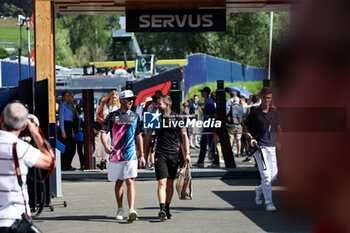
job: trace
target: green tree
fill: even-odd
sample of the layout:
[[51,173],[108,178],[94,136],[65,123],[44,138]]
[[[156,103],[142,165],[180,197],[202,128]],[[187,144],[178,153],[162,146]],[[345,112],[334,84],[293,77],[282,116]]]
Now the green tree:
[[17,17],[19,14],[24,15],[28,17],[30,17],[33,12],[33,0],[1,0],[0,3],[0,12],[4,12],[2,13],[6,16],[10,16]]
[[56,21],[55,46],[55,56],[56,64],[59,65],[68,67],[72,67],[75,65],[75,61],[71,48],[70,49],[69,31],[68,29],[64,27],[61,21]]
[[111,54],[109,49],[112,43],[111,32],[113,27],[118,28],[119,16],[90,15],[88,16],[83,15],[75,16],[62,16],[58,15],[56,21],[58,22],[56,25],[56,33],[62,30],[68,30],[69,34],[69,43],[67,44],[70,48],[76,59],[80,60],[75,62],[80,66],[86,63],[96,61],[106,61]]
[[[260,67],[266,67],[268,58],[269,34],[269,24],[270,22],[269,13],[227,13],[227,29],[226,33],[216,32],[190,33],[135,33],[141,48],[144,53],[153,53],[160,59],[180,58],[184,59],[188,55],[194,53],[204,53],[215,56],[221,57],[221,44],[223,41],[224,47],[224,58],[242,63],[248,65]],[[274,22],[274,35],[273,33],[274,46],[281,46],[286,39],[286,29],[289,23],[289,13],[281,12],[283,13],[275,13]]]
[[9,54],[4,48],[0,47],[0,59],[6,58],[10,55]]

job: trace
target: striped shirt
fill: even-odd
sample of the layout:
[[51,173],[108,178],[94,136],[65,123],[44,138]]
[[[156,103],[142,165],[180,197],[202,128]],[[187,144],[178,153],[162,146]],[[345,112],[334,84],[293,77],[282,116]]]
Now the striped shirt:
[[14,134],[0,130],[0,227],[8,227],[12,225],[16,219],[20,219],[23,212],[25,212],[24,201],[22,195],[21,189],[18,183],[15,173],[12,151],[12,144],[17,141],[17,145],[16,147],[22,176],[24,196],[25,196],[27,203],[27,209],[30,211],[28,203],[28,194],[26,182],[29,167],[34,166],[38,159],[41,153],[40,151],[27,143],[17,138]]

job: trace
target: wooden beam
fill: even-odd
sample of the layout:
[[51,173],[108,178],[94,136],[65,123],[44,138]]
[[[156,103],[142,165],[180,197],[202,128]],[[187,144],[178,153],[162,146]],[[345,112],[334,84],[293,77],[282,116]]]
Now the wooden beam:
[[48,89],[49,97],[49,123],[55,123],[56,119],[55,118],[55,71],[54,48],[54,18],[52,5],[50,0],[34,0],[35,30],[35,76],[37,81],[48,79],[49,91]]

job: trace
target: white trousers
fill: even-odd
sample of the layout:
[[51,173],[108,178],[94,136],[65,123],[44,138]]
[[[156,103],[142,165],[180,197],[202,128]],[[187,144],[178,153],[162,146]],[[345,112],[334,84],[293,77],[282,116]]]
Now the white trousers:
[[[260,152],[258,151],[254,153],[254,156],[256,160],[260,174],[261,180],[261,184],[262,185],[258,186],[258,191],[262,194],[263,194],[265,201],[265,205],[267,205],[273,202],[272,199],[272,189],[271,185],[274,180],[276,180],[278,172],[276,154],[276,147],[261,147],[262,155],[264,158],[265,164],[263,164],[263,161]],[[263,169],[266,168],[265,170]]]

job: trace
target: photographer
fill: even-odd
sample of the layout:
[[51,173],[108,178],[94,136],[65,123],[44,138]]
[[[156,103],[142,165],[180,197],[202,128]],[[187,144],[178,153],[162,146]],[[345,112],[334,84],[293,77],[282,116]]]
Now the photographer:
[[277,211],[272,200],[272,191],[271,184],[277,177],[276,144],[276,137],[277,129],[280,128],[278,119],[276,115],[276,110],[272,105],[272,100],[273,94],[272,89],[268,87],[264,87],[261,91],[260,94],[262,102],[260,106],[252,108],[245,122],[244,132],[248,139],[250,139],[250,144],[256,151],[254,154],[259,170],[262,184],[255,189],[256,196],[255,201],[257,205],[263,205],[263,197],[265,201],[265,211]]
[[[38,122],[36,117],[32,115],[28,119],[28,111],[23,104],[17,102],[6,105],[2,113],[0,120],[1,127],[0,134],[0,221],[0,233],[7,232],[13,232],[10,227],[18,220],[22,220],[22,214],[26,215],[26,219],[30,219],[30,213],[28,195],[26,181],[28,169],[34,166],[40,168],[47,169],[54,167],[54,160],[50,153],[46,148],[42,137],[39,132]],[[27,127],[38,149],[19,139],[19,134]],[[16,162],[18,161],[21,178],[24,186],[20,187],[15,167]],[[16,152],[18,160],[15,157]]]

